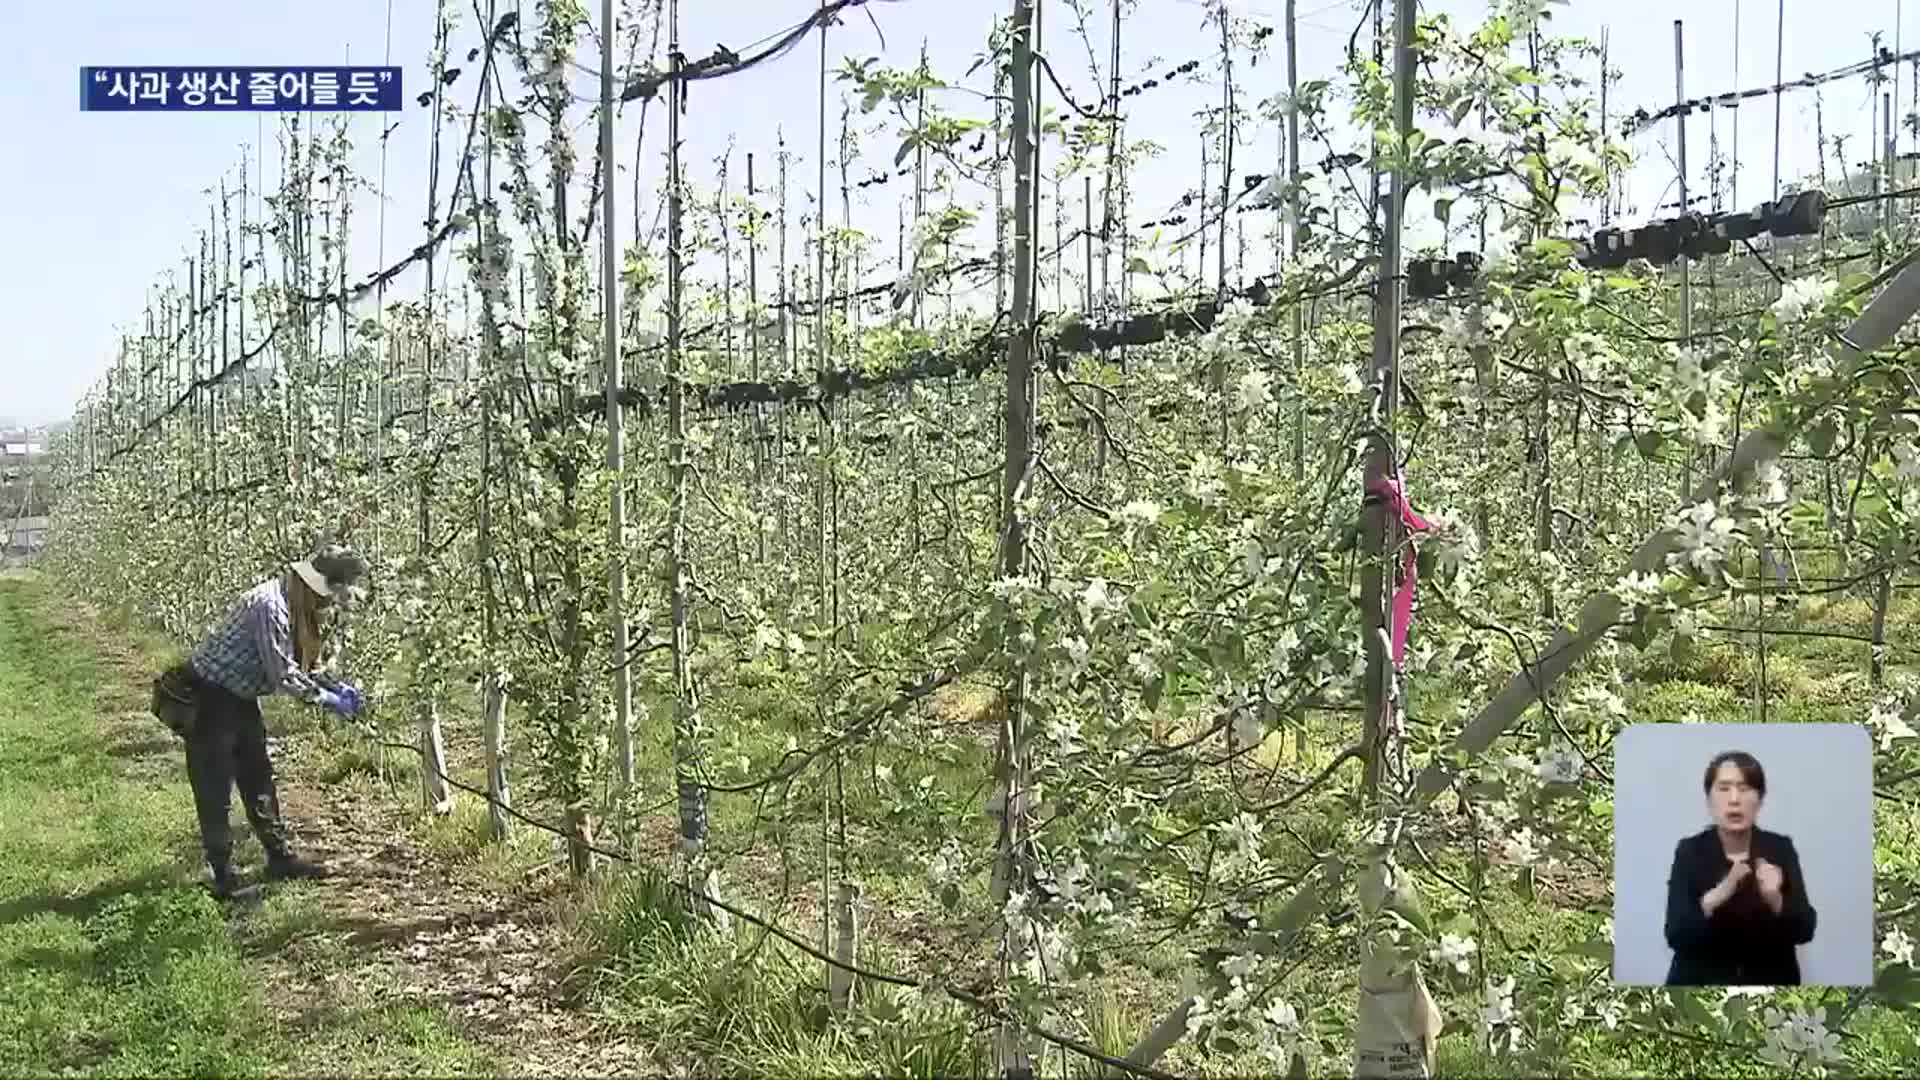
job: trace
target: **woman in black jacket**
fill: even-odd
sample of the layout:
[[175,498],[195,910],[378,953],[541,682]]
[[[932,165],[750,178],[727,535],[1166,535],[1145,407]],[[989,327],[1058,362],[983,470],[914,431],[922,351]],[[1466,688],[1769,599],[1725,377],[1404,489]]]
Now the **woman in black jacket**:
[[1758,828],[1756,820],[1766,792],[1765,774],[1758,760],[1743,752],[1731,751],[1717,755],[1707,766],[1703,785],[1713,826],[1681,840],[1676,847],[1669,879],[1664,935],[1674,954],[1667,985],[1710,986],[1745,985],[1799,985],[1801,978],[1795,947],[1812,941],[1817,915],[1809,902],[1798,856],[1790,837]]

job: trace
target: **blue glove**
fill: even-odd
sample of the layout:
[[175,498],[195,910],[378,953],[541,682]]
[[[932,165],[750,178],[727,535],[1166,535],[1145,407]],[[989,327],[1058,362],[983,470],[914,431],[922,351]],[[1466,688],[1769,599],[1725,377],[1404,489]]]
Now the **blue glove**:
[[358,715],[365,703],[363,692],[358,687],[327,675],[315,675],[315,681],[328,696],[321,699],[318,703],[344,716]]
[[351,716],[358,707],[357,697],[349,697],[346,691],[322,690],[315,703],[341,716]]

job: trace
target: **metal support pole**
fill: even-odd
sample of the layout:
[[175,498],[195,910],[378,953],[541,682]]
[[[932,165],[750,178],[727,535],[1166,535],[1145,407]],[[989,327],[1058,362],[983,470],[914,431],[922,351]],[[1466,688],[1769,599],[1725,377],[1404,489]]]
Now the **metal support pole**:
[[[1895,140],[1891,93],[1882,93],[1882,104],[1885,174],[1883,190],[1889,193],[1897,190],[1895,175],[1896,163]],[[1894,198],[1886,198],[1882,202],[1883,227],[1891,240],[1894,218]],[[1897,67],[1893,82],[1897,86]]]
[[1785,0],[1778,0],[1776,39],[1776,65],[1774,91],[1774,142],[1772,188],[1772,199],[1777,200],[1780,195],[1780,156],[1782,92],[1784,45],[1784,14]]
[[[1381,232],[1381,250],[1376,287],[1373,350],[1369,383],[1373,394],[1372,441],[1364,473],[1366,547],[1361,602],[1367,661],[1364,691],[1367,746],[1363,789],[1371,800],[1386,772],[1396,709],[1392,669],[1386,636],[1393,572],[1388,559],[1398,548],[1398,519],[1388,502],[1374,495],[1386,489],[1398,471],[1393,434],[1397,402],[1400,323],[1403,290],[1401,233],[1406,187],[1405,169],[1394,167],[1391,173]],[[1404,141],[1412,128],[1413,57],[1411,43],[1414,0],[1398,0],[1395,19],[1394,99],[1396,139]]]
[[[1286,0],[1285,21],[1288,85],[1287,148],[1288,187],[1286,221],[1289,234],[1287,256],[1290,263],[1297,262],[1302,236],[1299,188],[1299,139],[1296,0]],[[1305,430],[1305,400],[1296,395],[1293,423],[1293,446],[1294,479],[1297,488],[1304,484]],[[1296,298],[1290,306],[1293,376],[1297,387],[1303,371],[1303,324],[1302,301]]]
[[[1684,215],[1690,212],[1686,129],[1688,114],[1684,108],[1683,21],[1676,19],[1673,24],[1676,104],[1682,106],[1682,110],[1676,117],[1678,172],[1679,214]],[[1691,346],[1690,260],[1682,258],[1679,263],[1681,300],[1680,315],[1681,335],[1685,344]]]
[[607,465],[610,475],[609,617],[612,631],[613,698],[618,774],[623,791],[632,785],[634,774],[634,750],[632,741],[629,639],[626,606],[626,513],[624,485],[625,435],[621,392],[623,380],[619,343],[619,284],[615,230],[613,44],[615,29],[613,0],[601,0],[601,84],[600,153],[604,175],[602,190],[602,235],[603,353],[608,434]]

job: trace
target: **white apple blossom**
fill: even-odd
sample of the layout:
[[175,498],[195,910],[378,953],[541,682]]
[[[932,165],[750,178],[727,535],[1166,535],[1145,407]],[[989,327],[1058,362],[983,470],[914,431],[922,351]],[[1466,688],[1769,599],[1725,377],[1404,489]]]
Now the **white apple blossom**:
[[1140,525],[1150,526],[1156,523],[1161,512],[1159,504],[1149,500],[1131,500],[1119,510],[1119,517],[1128,522]]
[[1875,733],[1881,751],[1889,750],[1896,740],[1916,737],[1916,732],[1904,719],[1902,705],[1898,698],[1887,698],[1876,704],[1869,714],[1868,725]]
[[1721,515],[1714,501],[1707,500],[1680,511],[1674,523],[1678,532],[1678,550],[1668,555],[1668,566],[1685,565],[1698,572],[1712,573],[1723,563],[1738,532],[1737,522],[1730,517]]
[[1634,571],[1614,583],[1613,593],[1625,603],[1631,605],[1649,604],[1659,600],[1662,590],[1660,577],[1650,572]]
[[1241,376],[1236,385],[1238,404],[1242,410],[1252,412],[1271,406],[1274,401],[1271,388],[1271,376],[1266,372],[1253,368]]
[[929,863],[927,873],[929,881],[936,889],[957,882],[959,871],[966,858],[965,851],[957,839],[949,838]]
[[1490,1051],[1497,1052],[1504,1048],[1519,1049],[1520,1037],[1513,1003],[1514,977],[1508,976],[1498,982],[1491,983],[1486,987],[1484,1001],[1478,1015],[1481,1031]]
[[1228,957],[1219,964],[1219,971],[1231,981],[1241,981],[1252,975],[1259,965],[1258,954],[1248,952],[1236,954]]
[[1539,861],[1542,854],[1534,834],[1530,829],[1523,827],[1506,836],[1503,845],[1503,851],[1508,861],[1521,866],[1529,866]]
[[1214,1023],[1212,1002],[1209,996],[1203,993],[1193,995],[1191,1001],[1186,1020],[1186,1029],[1189,1037],[1198,1037]]
[[1292,627],[1286,627],[1275,641],[1269,660],[1271,667],[1277,670],[1284,668],[1299,645],[1301,639]]
[[1218,831],[1229,848],[1241,854],[1251,854],[1255,852],[1262,829],[1261,823],[1252,815],[1243,813],[1227,824],[1218,827]]
[[1915,966],[1915,943],[1905,931],[1898,927],[1893,927],[1888,930],[1881,943],[1881,951],[1887,954],[1894,963]]
[[1817,1014],[1804,1010],[1796,1009],[1786,1012],[1769,1007],[1762,1016],[1767,1028],[1764,1044],[1759,1054],[1761,1059],[1776,1066],[1788,1067],[1803,1063],[1818,1065],[1844,1060],[1839,1048],[1839,1035],[1827,1030],[1824,1022]]
[[1608,339],[1601,335],[1583,331],[1569,336],[1565,344],[1566,355],[1584,377],[1591,378],[1599,376],[1616,355]]
[[1037,583],[1031,576],[1025,575],[997,578],[991,586],[991,590],[996,599],[1011,603],[1022,597],[1029,595],[1037,589]]
[[1474,805],[1487,824],[1497,832],[1514,822],[1518,816],[1518,809],[1509,799],[1500,799],[1477,802]]
[[1763,504],[1776,505],[1786,503],[1789,497],[1785,474],[1776,459],[1769,459],[1759,464],[1754,473],[1754,482],[1756,497]]
[[1235,748],[1242,749],[1258,746],[1265,739],[1265,729],[1255,710],[1248,708],[1236,710],[1231,723],[1232,742]]
[[1895,474],[1898,479],[1909,480],[1920,479],[1920,448],[1911,441],[1903,441],[1894,444],[1892,450],[1896,460]]
[[1673,389],[1678,400],[1684,401],[1695,393],[1710,392],[1712,388],[1711,376],[1702,356],[1695,350],[1668,345],[1668,353],[1672,366]]
[[1211,504],[1224,492],[1225,484],[1220,475],[1221,463],[1209,454],[1202,453],[1196,455],[1188,471],[1185,490],[1189,497],[1203,504]]
[[1057,714],[1047,721],[1047,736],[1054,744],[1056,751],[1063,755],[1070,755],[1078,752],[1085,748],[1080,739],[1081,734],[1079,721]]
[[1152,657],[1142,651],[1135,651],[1129,654],[1127,663],[1134,676],[1144,683],[1151,682],[1161,674],[1159,666]]
[[1055,927],[1039,925],[1028,919],[1029,930],[1026,954],[1026,976],[1037,983],[1059,978],[1076,966],[1078,957],[1071,938]]
[[1118,608],[1118,602],[1112,597],[1106,580],[1102,577],[1096,577],[1089,580],[1085,588],[1079,595],[1078,606],[1084,623],[1091,625],[1104,613]]
[[1547,783],[1575,783],[1580,779],[1584,763],[1578,752],[1570,746],[1555,746],[1543,751],[1535,770],[1537,776]]
[[1465,523],[1461,514],[1450,506],[1425,514],[1430,528],[1426,540],[1434,554],[1437,567],[1447,573],[1453,573],[1477,561],[1480,555],[1478,535]]
[[1264,575],[1267,565],[1264,547],[1258,537],[1248,537],[1241,542],[1236,553],[1241,563],[1244,575],[1250,579],[1257,581]]
[[1540,21],[1547,11],[1553,0],[1506,0],[1501,6],[1508,21],[1517,28],[1524,29],[1530,28]]
[[1441,965],[1451,967],[1458,973],[1465,974],[1470,970],[1471,957],[1477,950],[1477,945],[1473,940],[1448,933],[1443,933],[1439,941],[1429,951],[1429,959]]
[[1085,671],[1089,662],[1091,651],[1090,643],[1084,638],[1076,635],[1066,638],[1061,643],[1067,657],[1067,661],[1071,671],[1076,674]]
[[1682,409],[1680,419],[1681,434],[1691,442],[1706,445],[1718,444],[1724,441],[1730,422],[1730,415],[1717,400],[1708,399],[1702,412],[1696,414],[1689,409]]
[[1263,1015],[1269,1026],[1277,1032],[1296,1033],[1299,1027],[1298,1012],[1292,1004],[1276,999],[1270,1003]]
[[1290,1059],[1298,1042],[1300,1028],[1298,1015],[1292,1004],[1275,999],[1260,1016],[1260,1052],[1277,1074],[1290,1067]]
[[1797,322],[1804,318],[1809,311],[1819,311],[1838,291],[1838,283],[1830,279],[1808,277],[1789,282],[1783,288],[1781,296],[1772,304],[1772,311],[1782,324]]
[[1576,707],[1592,711],[1604,716],[1620,719],[1627,718],[1627,708],[1623,699],[1611,689],[1604,686],[1591,685],[1580,688],[1571,695],[1571,701]]

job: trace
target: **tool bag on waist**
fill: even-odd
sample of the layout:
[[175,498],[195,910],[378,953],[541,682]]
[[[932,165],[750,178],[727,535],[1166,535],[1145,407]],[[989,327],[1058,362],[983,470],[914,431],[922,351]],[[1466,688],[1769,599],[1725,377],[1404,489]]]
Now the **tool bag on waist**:
[[151,712],[164,724],[183,739],[192,737],[197,719],[197,708],[194,677],[190,664],[184,661],[173,665],[155,677],[153,682]]

